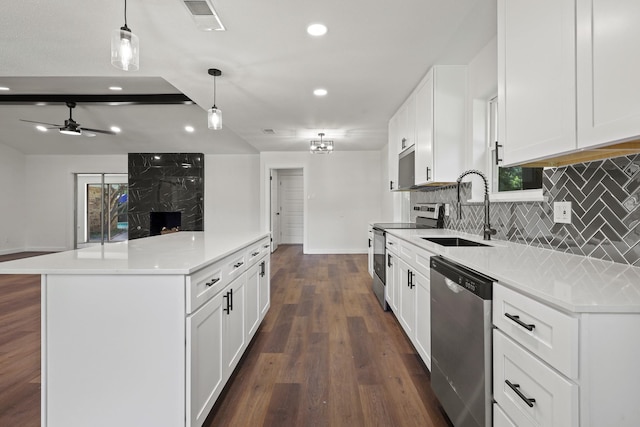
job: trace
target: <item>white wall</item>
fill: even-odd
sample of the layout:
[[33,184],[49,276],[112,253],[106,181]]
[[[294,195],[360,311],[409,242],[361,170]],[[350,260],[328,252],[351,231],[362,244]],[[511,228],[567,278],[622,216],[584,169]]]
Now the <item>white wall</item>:
[[261,226],[263,230],[269,230],[268,182],[270,169],[302,168],[304,176],[305,214],[304,249],[306,253],[366,253],[368,248],[367,223],[381,217],[381,167],[379,151],[351,152],[337,151],[330,155],[312,155],[307,152],[262,152],[260,158],[261,179],[260,184],[260,198]]
[[206,231],[227,231],[234,228],[246,230],[260,230],[260,188],[259,184],[260,158],[258,154],[252,155],[205,155],[205,215],[204,222]]
[[26,195],[26,160],[25,155],[7,146],[0,144],[0,254],[5,254],[24,251],[25,241],[25,230],[27,223],[25,219],[24,210]]
[[127,155],[87,155],[79,156],[57,155],[27,155],[26,160],[26,198],[24,214],[27,224],[25,236],[25,250],[52,251],[73,249],[74,199],[74,173],[92,173],[96,172],[115,173],[127,173]]

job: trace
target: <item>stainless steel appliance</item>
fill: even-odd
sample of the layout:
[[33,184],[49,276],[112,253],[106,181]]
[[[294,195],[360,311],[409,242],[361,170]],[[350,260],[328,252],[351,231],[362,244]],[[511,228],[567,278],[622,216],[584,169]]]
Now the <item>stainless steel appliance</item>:
[[432,363],[431,382],[432,388],[448,416],[456,427],[487,427],[492,425],[492,345],[491,312],[493,279],[455,263],[440,256],[433,256],[430,263],[431,299],[431,337]]
[[374,267],[373,290],[381,305],[385,311],[389,309],[385,299],[386,267],[386,230],[391,229],[412,229],[435,228],[443,228],[444,212],[442,204],[417,204],[413,209],[419,212],[414,223],[374,223],[373,226],[374,237],[373,248]]

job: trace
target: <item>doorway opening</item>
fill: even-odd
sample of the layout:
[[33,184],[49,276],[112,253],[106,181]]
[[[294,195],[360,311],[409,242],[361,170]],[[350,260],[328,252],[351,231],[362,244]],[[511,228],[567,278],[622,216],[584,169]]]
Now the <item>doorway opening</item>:
[[270,229],[272,236],[272,251],[275,251],[280,244],[296,244],[303,245],[304,241],[304,176],[302,168],[279,168],[281,169],[270,169]]
[[128,240],[128,174],[115,174],[101,173],[83,174],[77,173],[74,177],[75,184],[74,247],[76,249],[108,243],[126,241]]

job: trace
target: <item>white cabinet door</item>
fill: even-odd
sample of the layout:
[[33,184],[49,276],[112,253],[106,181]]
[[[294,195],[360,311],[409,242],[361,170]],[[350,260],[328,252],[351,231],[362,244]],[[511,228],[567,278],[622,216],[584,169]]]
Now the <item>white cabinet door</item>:
[[[504,165],[515,164],[555,155],[576,149],[576,130],[575,0],[542,0],[533,2],[526,0],[498,0],[498,89],[500,126],[499,138],[504,146]],[[629,99],[634,95],[628,94]]]
[[245,317],[244,321],[245,327],[245,335],[248,342],[256,331],[260,323],[260,311],[259,300],[261,263],[258,263],[249,268],[246,274],[245,297],[245,305],[244,313]]
[[433,179],[434,158],[433,157],[433,125],[433,68],[418,87],[415,93],[416,117],[415,137],[416,141],[415,148],[415,183],[419,184],[427,182]]
[[371,226],[369,226],[368,235],[368,271],[371,277],[373,278],[374,270],[374,234]]
[[260,322],[263,320],[266,314],[270,307],[270,257],[269,255],[261,261],[259,275],[260,278],[259,291]]
[[640,2],[636,0],[577,0],[577,13],[578,33],[577,37],[578,91],[578,144],[579,148],[632,138],[637,139],[640,134],[640,80],[637,75],[640,64],[640,58],[638,54],[638,40],[640,40]]
[[416,311],[415,334],[415,340],[414,344],[427,367],[431,370],[431,341],[430,292],[430,279],[417,272],[414,277],[415,287]]
[[398,115],[396,114],[389,120],[388,129],[388,165],[389,185],[388,187],[390,191],[397,189],[398,185],[398,164],[399,144],[397,143],[398,137]]
[[187,407],[187,426],[201,426],[209,413],[226,382],[225,372],[222,360],[223,338],[223,299],[224,291],[210,300],[193,314],[187,318],[186,324],[187,350],[186,395]]
[[400,259],[399,258],[397,264],[399,267],[399,276],[398,280],[400,300],[399,320],[405,332],[412,342],[414,341],[415,333],[416,300],[415,279],[415,273],[407,263]]
[[244,320],[246,281],[246,275],[243,274],[231,283],[222,293],[223,315],[223,342],[224,344],[222,349],[225,374],[226,379],[230,376],[242,355],[246,345],[246,338],[245,333]]
[[401,152],[415,144],[415,99],[412,94],[404,103],[397,112],[398,120],[398,136],[399,140],[397,142],[399,145],[398,152]]
[[388,251],[387,250],[386,271],[385,296],[387,302],[394,313],[397,313],[397,275],[396,273],[398,260],[395,255]]

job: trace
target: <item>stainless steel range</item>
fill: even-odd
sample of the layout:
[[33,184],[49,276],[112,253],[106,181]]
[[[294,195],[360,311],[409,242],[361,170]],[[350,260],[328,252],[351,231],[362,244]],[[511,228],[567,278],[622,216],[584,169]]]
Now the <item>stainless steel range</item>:
[[395,229],[424,229],[443,228],[444,216],[444,208],[442,204],[418,204],[413,209],[419,212],[414,223],[373,223],[374,239],[374,265],[373,290],[381,305],[385,311],[389,309],[385,298],[386,268],[386,230]]

